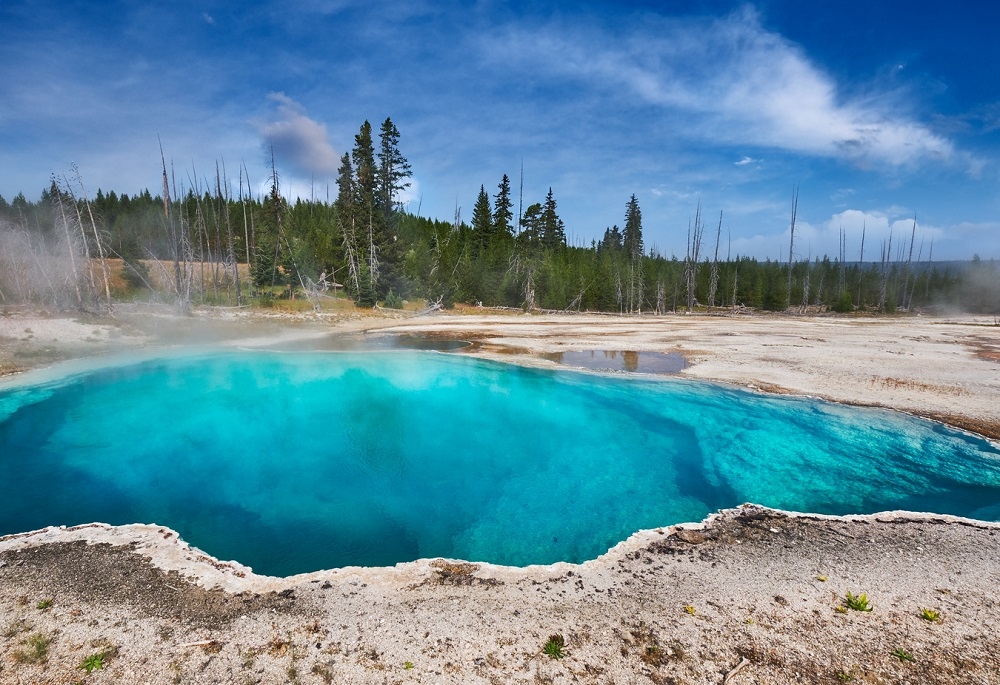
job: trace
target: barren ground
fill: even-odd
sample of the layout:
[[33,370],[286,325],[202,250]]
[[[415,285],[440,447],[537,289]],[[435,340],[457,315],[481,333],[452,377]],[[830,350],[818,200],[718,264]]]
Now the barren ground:
[[[1000,526],[938,516],[898,514],[840,518],[797,516],[747,506],[694,526],[642,531],[591,563],[516,568],[427,559],[386,569],[339,569],[283,579],[256,576],[243,567],[204,556],[159,526],[82,526],[0,538],[0,683],[150,682],[315,683],[571,683],[1000,683]],[[1000,329],[986,319],[889,319],[677,316],[635,319],[595,316],[447,315],[417,318],[241,315],[226,311],[178,319],[165,313],[140,318],[123,311],[116,320],[78,320],[7,311],[0,319],[0,368],[7,374],[70,358],[184,343],[267,344],[379,329],[379,334],[418,333],[478,341],[468,353],[539,365],[553,364],[542,353],[588,349],[682,352],[691,364],[682,375],[936,416],[996,437],[1000,420]],[[867,593],[872,611],[845,609],[846,592]],[[546,656],[542,647],[556,634],[564,640],[563,659]],[[78,667],[88,659],[103,666],[89,673]],[[922,617],[922,609],[937,611],[936,621]]]

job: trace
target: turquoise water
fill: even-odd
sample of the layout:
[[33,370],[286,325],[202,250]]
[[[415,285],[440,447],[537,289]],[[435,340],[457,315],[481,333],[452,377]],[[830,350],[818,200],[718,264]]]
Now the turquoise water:
[[985,440],[904,415],[784,397],[768,397],[710,384],[618,378],[520,368],[434,352],[304,353],[244,352],[164,359],[88,372],[52,383],[0,392],[0,535],[60,524],[153,522],[174,528],[190,543],[221,559],[234,559],[276,576],[347,565],[384,565],[436,555],[517,565],[593,559],[636,530],[701,519],[709,512],[749,501],[792,510],[837,514],[909,509],[1000,520],[1000,451]]

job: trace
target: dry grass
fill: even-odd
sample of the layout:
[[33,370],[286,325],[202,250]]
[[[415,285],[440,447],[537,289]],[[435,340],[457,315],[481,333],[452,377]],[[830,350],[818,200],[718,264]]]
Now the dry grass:
[[23,648],[14,650],[11,656],[14,661],[20,663],[44,663],[48,658],[48,653],[52,640],[52,636],[39,632],[35,632],[20,641]]
[[913,379],[907,379],[890,377],[872,376],[870,382],[873,387],[896,390],[906,390],[920,392],[930,392],[949,395],[962,395],[966,393],[961,387],[927,383]]

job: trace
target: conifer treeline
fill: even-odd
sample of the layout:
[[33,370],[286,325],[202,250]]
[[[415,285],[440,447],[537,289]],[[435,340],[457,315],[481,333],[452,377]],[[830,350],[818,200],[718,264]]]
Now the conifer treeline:
[[[743,257],[718,259],[720,226],[715,233],[714,252],[701,240],[705,226],[698,208],[684,259],[655,254],[644,246],[641,208],[634,194],[624,204],[623,227],[611,226],[589,248],[566,245],[566,229],[551,187],[543,200],[516,212],[509,177],[504,173],[492,194],[482,185],[467,224],[458,209],[452,222],[423,218],[403,210],[398,198],[409,185],[411,167],[399,148],[400,133],[388,117],[381,125],[377,147],[368,121],[359,128],[352,151],[342,156],[334,199],[285,200],[273,158],[268,193],[255,197],[243,167],[234,180],[218,167],[210,179],[191,172],[179,190],[175,171],[163,167],[163,192],[155,197],[147,190],[133,196],[100,191],[91,199],[68,194],[57,178],[35,203],[20,194],[10,203],[0,197],[0,218],[8,227],[0,237],[0,300],[73,300],[55,286],[41,255],[103,253],[120,258],[124,280],[138,291],[151,285],[150,264],[173,263],[170,286],[181,300],[240,303],[249,298],[287,297],[341,288],[361,306],[398,306],[403,298],[532,309],[642,313],[662,313],[698,307],[747,307],[770,310],[824,308],[836,311],[911,309],[945,303],[980,312],[1000,312],[1000,272],[992,262],[944,268],[898,249],[894,260],[885,246],[879,262],[860,263],[826,257],[792,263],[787,263]],[[79,218],[91,211],[96,231],[67,231],[67,203]]]

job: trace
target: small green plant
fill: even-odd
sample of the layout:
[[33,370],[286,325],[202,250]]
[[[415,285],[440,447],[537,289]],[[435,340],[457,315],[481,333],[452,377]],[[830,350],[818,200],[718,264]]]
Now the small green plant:
[[939,622],[941,619],[941,615],[939,611],[932,609],[926,608],[922,608],[920,611],[921,618],[930,622]]
[[891,653],[891,655],[896,657],[902,662],[914,662],[914,656],[903,648],[895,648]]
[[834,674],[838,681],[843,682],[849,682],[853,681],[855,677],[853,673],[845,670],[839,670]]
[[51,637],[39,632],[30,635],[20,643],[26,648],[13,651],[12,658],[18,662],[37,663],[41,663],[47,660],[49,647],[52,641]]
[[827,575],[817,575],[816,579],[821,582],[825,582],[829,579]]
[[390,289],[386,295],[383,302],[383,307],[391,309],[402,309],[404,305],[403,299],[397,294]]
[[562,659],[565,655],[565,644],[563,636],[560,634],[555,634],[550,636],[543,647],[542,652],[554,659]]
[[848,609],[847,607],[842,605],[838,605],[833,609],[838,613],[842,614],[846,614],[848,613]]
[[103,651],[98,653],[92,654],[85,658],[83,662],[80,664],[79,668],[86,671],[89,674],[95,670],[99,670],[104,667],[105,654]]
[[866,592],[856,596],[849,591],[846,594],[845,606],[849,609],[857,611],[871,612],[873,607],[868,598]]
[[406,661],[403,666],[404,670],[410,670],[414,668],[414,664],[410,661]]
[[691,615],[695,615],[696,611],[695,607],[690,605],[686,605],[683,609],[686,614]]
[[36,608],[41,611],[44,611],[48,609],[53,605],[53,601],[50,597],[42,600],[37,603]]

